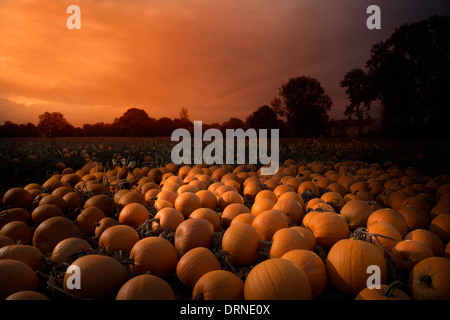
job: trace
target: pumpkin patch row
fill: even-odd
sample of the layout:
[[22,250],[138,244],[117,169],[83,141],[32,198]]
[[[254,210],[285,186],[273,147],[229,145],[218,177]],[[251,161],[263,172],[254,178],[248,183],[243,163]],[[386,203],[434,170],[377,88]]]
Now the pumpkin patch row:
[[[251,165],[194,166],[169,164],[156,168],[109,167],[89,160],[79,171],[58,163],[58,171],[41,184],[37,182],[9,189],[3,196],[0,217],[0,299],[148,299],[161,300],[188,299],[225,300],[296,299],[300,300],[341,298],[352,299],[450,299],[450,177],[444,175],[433,177],[423,175],[415,168],[401,169],[392,163],[372,164],[359,161],[301,163],[288,158],[273,176],[262,176],[260,170]],[[369,269],[377,267],[379,284],[376,288],[368,288]]]

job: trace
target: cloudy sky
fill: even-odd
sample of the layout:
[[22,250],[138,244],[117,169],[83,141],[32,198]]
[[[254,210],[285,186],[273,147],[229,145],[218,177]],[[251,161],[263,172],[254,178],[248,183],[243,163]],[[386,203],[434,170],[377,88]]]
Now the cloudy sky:
[[[449,0],[443,0],[181,0],[0,0],[0,124],[7,120],[19,123],[31,122],[37,124],[38,115],[46,111],[58,111],[63,113],[69,122],[77,126],[101,121],[110,123],[130,107],[143,108],[152,117],[177,117],[181,108],[188,108],[191,120],[201,120],[208,123],[227,121],[231,116],[243,118],[277,96],[279,87],[293,77],[305,75],[318,79],[334,103],[329,117],[340,119],[348,101],[343,88],[339,88],[339,82],[347,71],[355,67],[363,67],[369,56],[372,45],[378,41],[387,39],[394,30],[402,24],[421,20],[436,14],[450,15]],[[381,8],[381,30],[370,30],[366,28],[367,7],[374,4]],[[66,25],[68,5],[77,4],[81,10],[81,30],[69,30]]]

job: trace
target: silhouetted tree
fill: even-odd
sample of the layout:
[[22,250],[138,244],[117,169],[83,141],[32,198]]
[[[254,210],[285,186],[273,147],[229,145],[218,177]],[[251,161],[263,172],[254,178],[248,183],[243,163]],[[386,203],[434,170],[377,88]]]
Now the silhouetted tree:
[[67,121],[62,113],[58,112],[46,112],[38,116],[39,120],[37,127],[37,131],[39,136],[44,137],[53,137],[68,136],[72,136],[74,132],[74,127]]
[[223,123],[222,123],[221,127],[223,132],[225,132],[226,129],[234,129],[232,130],[239,129],[245,129],[246,125],[245,124],[241,119],[234,117],[230,117],[229,120]]
[[[303,137],[315,137],[326,133],[329,120],[327,112],[331,109],[332,101],[330,97],[326,94],[319,81],[313,78],[304,76],[292,78],[279,89],[280,100],[277,105],[276,109],[279,115],[286,118],[286,125],[294,130],[296,136]],[[273,105],[276,100],[271,101]]]
[[167,117],[163,117],[163,118],[158,119],[155,124],[155,135],[161,137],[170,137],[172,133],[175,129],[175,126],[173,120]]
[[142,109],[134,108],[130,108],[119,118],[114,119],[113,127],[116,134],[123,136],[132,136],[136,137],[139,136],[143,137],[154,136],[154,128],[156,121],[155,119],[149,117],[146,111]]
[[383,122],[384,132],[388,135],[402,136],[449,135],[449,131],[446,126],[447,119],[446,115],[449,102],[448,93],[450,86],[450,17],[442,16],[434,16],[419,22],[401,25],[386,41],[382,41],[374,45],[371,50],[371,57],[366,64],[367,71],[353,70],[346,74],[341,86],[346,87],[350,102],[346,114],[355,114],[368,111],[372,103],[379,99],[383,107]]
[[255,130],[262,129],[275,129],[280,128],[280,124],[276,112],[270,107],[266,105],[260,107],[246,118],[246,123],[247,127],[257,129]]

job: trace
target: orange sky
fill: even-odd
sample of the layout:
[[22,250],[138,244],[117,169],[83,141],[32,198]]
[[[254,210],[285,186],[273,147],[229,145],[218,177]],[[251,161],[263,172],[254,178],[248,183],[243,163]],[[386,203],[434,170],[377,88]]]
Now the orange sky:
[[[410,1],[314,0],[108,0],[0,0],[0,124],[7,120],[19,123],[37,123],[38,115],[46,111],[61,111],[69,122],[77,126],[87,123],[111,122],[130,107],[144,108],[151,117],[177,117],[182,106],[188,108],[192,120],[201,120],[208,123],[226,121],[231,116],[244,118],[277,95],[280,86],[293,77],[304,75],[317,78],[334,101],[330,117],[342,119],[347,99],[339,83],[346,72],[355,67],[363,67],[369,56],[370,49],[376,41],[384,40],[402,23],[421,20],[433,14],[443,13],[445,1],[414,0]],[[371,4],[379,4],[382,10],[382,31],[371,31],[366,28],[366,8]],[[66,26],[66,9],[71,3],[81,7],[81,30],[68,30]]]

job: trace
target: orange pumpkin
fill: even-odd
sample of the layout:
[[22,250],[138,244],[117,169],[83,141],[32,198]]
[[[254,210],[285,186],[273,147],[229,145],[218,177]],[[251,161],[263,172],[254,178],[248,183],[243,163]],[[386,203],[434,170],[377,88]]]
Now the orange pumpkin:
[[340,240],[349,238],[350,231],[346,221],[339,215],[333,212],[327,211],[317,213],[317,214],[311,217],[308,228],[313,232],[317,242],[317,244],[321,246],[327,250],[331,248],[334,244]]
[[178,262],[178,255],[173,245],[166,239],[159,237],[148,237],[137,241],[131,249],[130,256],[133,260],[131,267],[132,272],[137,275],[150,271],[152,275],[164,277],[174,273]]
[[244,284],[244,298],[247,300],[312,300],[312,295],[309,280],[305,273],[294,263],[286,259],[276,258],[263,261],[252,268],[247,277]]
[[371,243],[360,240],[350,239],[343,239],[334,244],[328,253],[326,262],[327,272],[330,284],[337,290],[341,292],[355,295],[367,286],[367,281],[368,275],[367,273],[368,267],[374,265],[380,267],[380,284],[385,284],[387,273],[387,267],[383,255],[377,247]]
[[358,294],[355,298],[355,300],[412,300],[409,296],[399,288],[403,284],[399,281],[395,281],[390,285],[380,285],[380,288],[368,288],[370,287],[365,288],[360,292]]
[[237,216],[243,213],[251,213],[250,209],[246,206],[242,204],[238,203],[233,203],[229,205],[223,210],[221,217],[221,225],[224,229],[228,228],[232,220]]
[[416,264],[409,274],[409,287],[415,300],[450,300],[450,259],[442,257],[431,257],[423,260]]
[[250,224],[239,222],[231,224],[229,228],[225,232],[222,238],[222,249],[228,252],[230,261],[234,266],[249,266],[255,262],[258,257],[260,249],[260,243],[261,237],[257,230]]
[[[402,241],[402,237],[396,228],[391,224],[384,222],[379,222],[370,225],[367,231],[374,234],[378,240],[373,239],[373,243],[377,246],[382,250],[383,248],[390,253],[396,244]],[[380,246],[381,243],[382,249]]]
[[409,231],[417,229],[424,229],[428,228],[429,224],[429,219],[428,215],[425,211],[420,208],[415,206],[407,205],[398,210],[403,215],[407,222],[408,230]]
[[104,213],[99,208],[95,207],[85,208],[77,217],[76,220],[82,231],[86,233],[88,235],[92,235],[95,233],[95,229],[98,222],[105,217]]
[[262,212],[272,209],[275,204],[275,202],[268,198],[261,198],[256,201],[253,204],[251,208],[251,213],[256,216],[258,215]]
[[[63,287],[64,291],[81,298],[103,300],[114,298],[121,287],[128,279],[128,273],[125,267],[120,262],[113,258],[108,256],[96,254],[89,254],[81,257],[74,261],[66,271],[63,282]],[[71,278],[76,272],[79,272],[79,288],[77,288]],[[78,271],[73,267],[79,267]]]
[[233,203],[237,203],[244,204],[244,200],[242,196],[236,191],[227,191],[220,195],[220,196],[218,200],[218,204],[219,208],[223,211],[227,206]]
[[57,216],[45,220],[35,229],[32,240],[33,246],[37,247],[42,253],[42,254],[46,254],[52,252],[55,246],[61,241],[65,239],[74,237],[81,238],[82,234],[80,228],[74,222],[69,219],[65,217],[61,217]]
[[197,281],[193,289],[192,296],[193,298],[197,297],[201,294],[203,300],[244,300],[244,282],[237,276],[233,273],[229,271],[219,269],[207,272]]
[[12,259],[4,259],[0,261],[0,299],[4,299],[14,293],[26,290],[34,291],[38,288],[39,282],[38,278],[34,270],[30,266],[23,262],[18,260]]
[[33,199],[31,195],[28,191],[23,188],[14,187],[7,190],[2,199],[2,203],[6,206],[14,208],[24,208],[28,206],[33,200]]
[[430,231],[434,233],[445,243],[449,241],[450,239],[450,214],[442,214],[440,215],[435,217],[431,222],[429,228]]
[[21,261],[25,263],[29,266],[35,271],[41,269],[44,263],[43,256],[40,250],[35,247],[28,245],[19,245],[13,244],[15,245],[10,245],[0,248],[0,260],[7,259],[13,259]]
[[145,206],[139,203],[130,203],[125,205],[120,212],[118,217],[119,223],[131,226],[131,227],[136,228],[138,227],[147,220],[148,220],[150,216],[149,212]]
[[255,216],[253,214],[249,213],[242,213],[237,216],[231,221],[230,226],[235,223],[241,222],[242,223],[246,223],[252,225],[253,221],[255,218]]
[[196,194],[199,198],[201,202],[201,207],[206,208],[208,208],[212,210],[216,210],[218,205],[218,200],[214,193],[208,190],[201,190],[196,193]]
[[287,217],[287,218],[291,224],[296,225],[300,224],[301,221],[303,217],[304,213],[302,206],[295,200],[293,199],[285,198],[287,199],[282,199],[278,200],[276,204],[273,207],[273,209],[282,211]]
[[192,249],[196,247],[204,247],[209,248],[211,247],[214,233],[214,228],[212,224],[208,221],[204,219],[187,219],[181,223],[178,227],[175,232],[175,239],[174,241],[175,247],[180,254],[183,254]]
[[441,239],[434,233],[428,230],[424,229],[417,229],[408,233],[404,238],[404,240],[415,240],[423,243],[429,247],[435,256],[442,256],[444,252],[444,245]]
[[0,235],[6,236],[13,240],[15,243],[26,244],[30,244],[32,240],[32,235],[33,233],[29,225],[22,221],[11,221],[3,226],[0,231]]
[[113,217],[116,215],[117,211],[117,206],[114,200],[114,198],[108,195],[104,194],[99,194],[101,195],[95,195],[91,197],[87,200],[86,201],[84,205],[84,209],[91,207],[96,207],[103,211],[106,217]]
[[278,210],[271,209],[263,212],[256,216],[251,225],[258,231],[261,236],[262,240],[271,241],[274,234],[280,229],[284,228],[288,228],[289,226],[287,218],[282,211]]
[[160,220],[152,222],[152,228],[153,230],[157,230],[159,228],[168,229],[172,231],[175,231],[179,225],[179,224],[185,220],[183,215],[177,209],[173,208],[164,208],[160,210],[159,210],[155,216],[155,220],[156,219]]
[[216,212],[211,209],[207,208],[199,208],[195,210],[190,214],[189,218],[199,218],[204,219],[208,221],[213,225],[214,229],[215,233],[216,232],[220,230],[221,222],[220,217]]
[[99,239],[99,246],[103,246],[107,252],[124,251],[130,251],[135,243],[139,241],[139,235],[136,230],[129,226],[125,225],[118,224],[110,227],[103,231]]
[[121,287],[116,296],[116,300],[175,300],[175,295],[170,285],[164,280],[156,276],[148,274],[143,274],[134,277],[129,280]]
[[341,208],[340,214],[347,222],[350,228],[353,229],[360,227],[366,227],[368,218],[374,212],[370,205],[363,201],[359,200],[350,200]]
[[397,211],[393,209],[389,208],[383,208],[375,211],[370,215],[367,221],[368,228],[372,224],[378,222],[384,222],[389,223],[396,227],[400,233],[403,238],[407,233],[408,227],[407,222],[403,215]]
[[202,247],[198,247],[190,250],[183,255],[178,262],[176,269],[176,273],[178,278],[183,284],[183,285],[192,290],[199,279],[205,274],[210,271],[215,270],[220,270],[221,266],[219,262],[213,253],[209,249]]
[[59,242],[55,247],[52,253],[51,257],[51,261],[55,263],[62,263],[65,259],[78,252],[86,251],[92,249],[91,245],[85,240],[80,238],[68,238]]
[[199,197],[194,193],[189,192],[185,192],[185,193],[180,194],[175,201],[174,206],[174,207],[182,213],[185,219],[187,219],[192,212],[197,209],[201,207],[201,201]]
[[279,230],[273,235],[271,248],[270,249],[270,258],[280,258],[286,253],[292,250],[298,249],[302,249],[309,250],[310,245],[307,239],[299,232],[291,228],[284,228]]
[[408,272],[419,262],[427,258],[434,256],[430,248],[421,242],[413,240],[399,241],[392,252],[393,255],[397,260],[399,264],[402,269]]
[[285,253],[281,258],[291,261],[296,264],[299,268],[303,270],[308,278],[310,284],[312,296],[317,296],[324,292],[326,288],[327,284],[327,272],[325,264],[321,258],[315,253],[309,250],[300,249],[296,249]]

